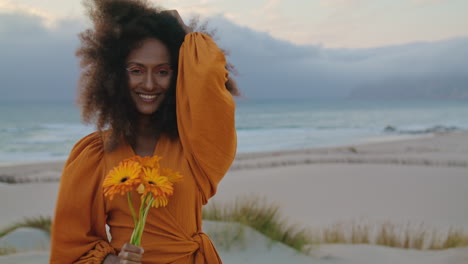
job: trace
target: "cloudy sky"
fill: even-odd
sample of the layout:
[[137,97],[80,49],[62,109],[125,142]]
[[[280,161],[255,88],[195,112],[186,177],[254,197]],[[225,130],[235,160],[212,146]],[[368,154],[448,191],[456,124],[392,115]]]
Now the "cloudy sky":
[[[331,96],[349,93],[354,88],[371,83],[376,83],[395,78],[412,79],[426,79],[430,78],[455,79],[468,73],[468,1],[464,0],[238,0],[161,0],[156,3],[170,9],[178,9],[186,20],[194,14],[211,19],[211,25],[217,28],[220,44],[231,51],[230,60],[236,64],[239,72],[238,80],[244,89],[244,94],[251,97],[282,97],[286,91],[290,96],[315,95]],[[78,45],[77,34],[88,26],[80,1],[47,0],[0,0],[0,88],[3,95],[0,100],[20,100],[28,97],[38,99],[68,99],[74,97],[78,72],[77,61],[73,54]]]
[[[152,1],[164,7],[178,9],[185,18],[194,13],[207,17],[216,15],[225,17],[236,24],[249,27],[257,31],[267,32],[277,38],[290,41],[297,44],[320,44],[326,47],[360,48],[407,43],[417,41],[433,41],[463,36],[467,36],[468,15],[468,1],[464,0],[286,0],[164,0],[160,1]],[[20,10],[44,17],[44,23],[50,26],[60,19],[77,19],[84,20],[81,1],[77,0],[66,1],[60,0],[0,0],[0,13],[13,12]]]

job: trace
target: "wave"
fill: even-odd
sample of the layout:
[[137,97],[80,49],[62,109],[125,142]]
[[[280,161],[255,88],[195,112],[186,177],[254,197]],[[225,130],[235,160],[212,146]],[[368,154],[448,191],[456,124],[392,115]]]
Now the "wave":
[[284,126],[237,126],[236,129],[238,131],[247,130],[251,131],[252,130],[265,130],[284,129],[310,129],[309,127],[292,125],[288,125]]
[[428,128],[422,129],[399,129],[394,126],[393,126],[388,125],[390,126],[388,126],[384,128],[384,132],[388,133],[409,134],[427,134],[445,132],[463,131],[467,131],[468,129],[460,128],[462,127],[452,126],[436,125]]

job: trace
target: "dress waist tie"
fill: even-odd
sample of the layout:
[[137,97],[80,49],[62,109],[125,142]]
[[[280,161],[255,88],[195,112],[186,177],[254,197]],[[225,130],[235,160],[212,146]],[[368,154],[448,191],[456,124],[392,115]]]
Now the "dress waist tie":
[[198,233],[192,236],[193,241],[198,244],[198,249],[196,253],[195,254],[195,259],[197,264],[199,263],[214,264],[222,264],[222,262],[218,254],[217,253],[215,248],[210,239],[205,233],[201,232]]

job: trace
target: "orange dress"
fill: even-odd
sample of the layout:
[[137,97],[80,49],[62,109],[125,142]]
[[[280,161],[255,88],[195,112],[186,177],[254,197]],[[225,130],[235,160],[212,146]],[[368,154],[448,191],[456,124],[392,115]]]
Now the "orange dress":
[[[179,140],[172,140],[164,135],[160,137],[154,151],[154,155],[162,156],[161,166],[179,171],[184,177],[184,181],[174,184],[174,194],[170,199],[168,207],[150,209],[141,243],[144,250],[143,263],[151,264],[222,263],[208,236],[202,232],[202,206],[215,194],[218,184],[229,168],[235,156],[236,148],[236,138],[234,114],[235,110],[234,100],[225,87],[228,73],[225,67],[226,62],[223,54],[211,38],[203,33],[191,33],[186,36],[180,51],[176,104]],[[114,152],[104,152],[102,134],[96,132],[80,140],[73,149],[63,171],[52,229],[51,242],[51,264],[86,263],[101,263],[108,253],[117,254],[122,245],[129,241],[133,228],[133,221],[127,202],[126,196],[117,196],[111,201],[103,196],[102,183],[108,172],[122,160],[136,155],[127,143],[120,144]],[[139,208],[139,196],[136,192],[133,196],[134,208]],[[108,240],[105,228],[106,223],[110,228],[112,239]]]

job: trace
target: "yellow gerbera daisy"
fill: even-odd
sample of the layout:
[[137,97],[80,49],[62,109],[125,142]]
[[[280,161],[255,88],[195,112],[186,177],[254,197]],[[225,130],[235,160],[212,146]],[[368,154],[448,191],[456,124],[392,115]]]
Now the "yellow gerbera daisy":
[[168,198],[165,196],[157,196],[159,197],[155,197],[153,202],[152,207],[159,208],[159,207],[163,207],[167,206],[168,202]]
[[104,196],[110,196],[110,200],[112,200],[114,195],[117,194],[123,195],[124,194],[135,189],[140,183],[140,179],[139,177],[142,170],[142,166],[138,163],[130,160],[126,160],[121,162],[118,166],[111,170],[104,180],[103,185]]

